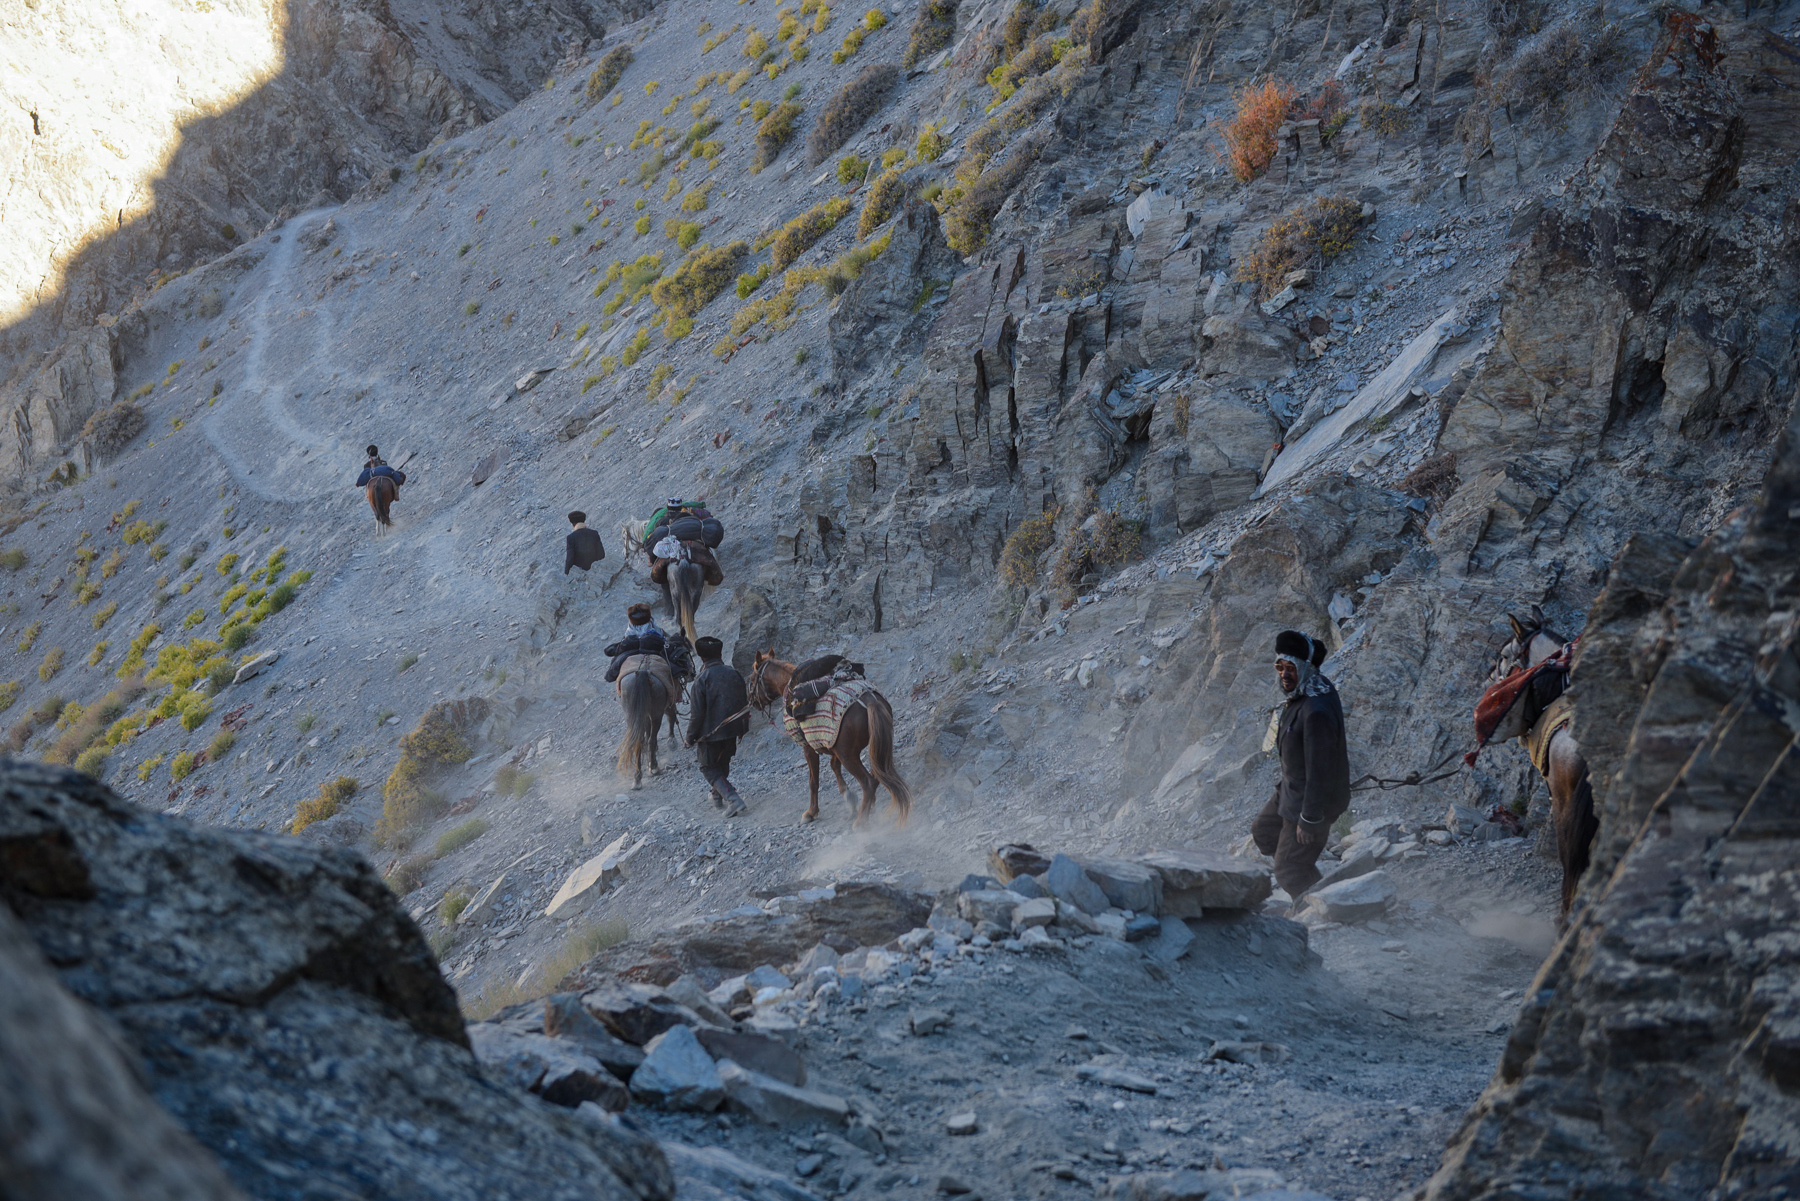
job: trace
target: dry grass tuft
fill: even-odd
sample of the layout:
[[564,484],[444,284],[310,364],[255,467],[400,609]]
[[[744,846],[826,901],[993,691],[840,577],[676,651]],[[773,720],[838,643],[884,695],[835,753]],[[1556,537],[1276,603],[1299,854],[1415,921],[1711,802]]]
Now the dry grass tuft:
[[820,115],[807,138],[808,166],[816,166],[840,147],[880,109],[898,84],[900,71],[892,63],[875,63],[864,67],[853,79],[844,85]]
[[1287,119],[1289,108],[1295,97],[1295,90],[1283,81],[1271,79],[1260,85],[1245,88],[1234,96],[1235,115],[1226,122],[1223,133],[1226,143],[1226,161],[1233,175],[1241,181],[1248,182],[1262,176],[1277,153],[1277,129]]
[[836,197],[812,207],[783,226],[773,240],[771,254],[774,270],[782,270],[795,261],[808,249],[833,229],[852,206],[848,198]]
[[793,137],[795,124],[802,112],[802,106],[792,101],[784,101],[770,111],[761,119],[755,134],[755,154],[750,170],[752,174],[756,174],[775,162],[782,150]]
[[490,704],[480,697],[434,703],[422,716],[417,726],[400,740],[401,755],[383,788],[384,807],[376,829],[376,841],[382,845],[404,845],[418,826],[437,816],[443,806],[442,796],[424,782],[437,767],[465,762],[474,752],[464,732],[486,719]]
[[1008,538],[1003,548],[999,569],[1002,581],[1009,587],[1026,588],[1036,579],[1040,559],[1054,544],[1055,522],[1061,508],[1053,508],[1025,520]]
[[625,70],[634,60],[634,54],[628,46],[619,45],[614,47],[604,55],[587,80],[584,91],[587,100],[591,103],[600,101],[610,92],[622,76]]
[[955,0],[923,0],[916,12],[909,33],[909,41],[903,57],[903,66],[910,67],[949,45],[954,35],[958,5]]
[[865,204],[859,219],[857,233],[858,240],[865,239],[894,215],[905,198],[907,190],[902,167],[896,166],[890,168],[877,177],[870,186]]
[[1353,245],[1362,225],[1361,205],[1346,196],[1323,197],[1289,210],[1271,225],[1237,269],[1238,281],[1253,283],[1264,298],[1282,289],[1288,273],[1343,253]]
[[309,825],[326,820],[339,812],[343,804],[359,790],[359,782],[349,776],[340,776],[333,780],[322,782],[317,795],[299,803],[290,829],[291,833],[297,834]]
[[117,402],[108,408],[91,416],[82,428],[79,438],[88,442],[99,455],[110,455],[122,448],[145,429],[147,420],[140,406],[128,400]]

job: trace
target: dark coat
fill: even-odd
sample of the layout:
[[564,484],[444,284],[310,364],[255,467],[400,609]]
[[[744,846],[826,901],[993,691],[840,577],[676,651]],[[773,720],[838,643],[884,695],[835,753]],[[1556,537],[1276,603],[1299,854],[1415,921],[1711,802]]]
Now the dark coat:
[[740,738],[749,732],[749,716],[744,711],[748,705],[746,684],[742,675],[729,665],[720,662],[707,665],[689,689],[691,712],[686,738],[691,743],[719,741]]
[[681,666],[670,652],[670,647],[661,631],[648,626],[645,634],[632,634],[604,648],[602,653],[611,657],[612,661],[604,678],[605,682],[616,682],[625,660],[637,654],[648,654],[661,656],[670,662],[672,668],[679,670]]
[[1277,748],[1282,773],[1276,796],[1282,819],[1315,825],[1333,822],[1349,808],[1349,772],[1344,719],[1339,696],[1335,689],[1318,696],[1303,696],[1289,700],[1281,719]]
[[573,566],[586,571],[596,562],[605,559],[605,550],[598,532],[590,528],[573,529],[566,538],[565,576]]

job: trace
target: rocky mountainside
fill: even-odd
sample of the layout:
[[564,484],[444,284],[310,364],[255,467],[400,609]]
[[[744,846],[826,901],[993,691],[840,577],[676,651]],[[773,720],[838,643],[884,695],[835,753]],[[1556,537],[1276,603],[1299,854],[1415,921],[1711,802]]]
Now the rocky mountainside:
[[[1003,842],[1102,857],[1237,844],[1271,788],[1269,647],[1287,626],[1325,638],[1347,711],[1353,774],[1369,780],[1325,864],[1381,915],[1322,902],[1303,915],[1331,985],[1307,969],[1259,996],[1182,977],[1166,999],[1192,1033],[1115,1046],[1172,1082],[1231,1025],[1278,1029],[1288,989],[1341,988],[1357,1003],[1353,1053],[1285,1025],[1280,1042],[1334,1070],[1269,1083],[1268,1130],[1152,1148],[1128,1107],[1102,1153],[1119,1168],[1276,1171],[1315,1188],[1501,1197],[1560,1186],[1576,1145],[1584,1189],[1771,1196],[1784,1171],[1779,959],[1725,950],[1760,920],[1726,897],[1778,848],[1741,816],[1781,780],[1782,500],[1800,357],[1795,7],[1441,6],[945,3],[835,11],[828,4],[670,0],[658,7],[215,4],[215,36],[262,30],[267,76],[170,119],[98,89],[78,104],[173,147],[138,210],[34,102],[29,239],[7,243],[24,302],[6,333],[3,701],[12,752],[80,767],[138,806],[233,834],[393,920],[430,1004],[353,980],[319,1003],[403,1026],[452,995],[481,1018],[610,969],[621,936],[698,938],[684,923],[856,881],[952,890]],[[642,791],[615,776],[619,713],[598,674],[627,602],[658,598],[620,528],[672,494],[704,496],[728,531],[699,622],[743,666],[755,651],[848,653],[895,705],[915,820],[852,831],[842,807],[802,827],[803,764],[780,732],[759,723],[735,770],[753,814],[725,823],[679,747]],[[1580,643],[1575,731],[1592,764],[1603,825],[1573,923],[1559,939],[1544,786],[1515,745],[1421,787],[1472,745],[1469,715],[1515,614],[1534,606]],[[991,1009],[1012,954],[1052,993],[1136,907],[1110,904],[1106,923],[981,959],[975,1006]],[[220,1149],[186,1082],[150,1091],[248,1193],[287,1187]],[[369,441],[411,476],[386,532],[348,485]],[[197,48],[170,34],[131,68],[198,106]],[[1385,1134],[1393,1104],[1460,1113],[1499,1058],[1501,1069],[1428,1184],[1449,1121]],[[907,1165],[942,1155],[944,1089],[909,1099]],[[582,508],[609,549],[593,572],[560,572],[564,512]],[[82,14],[39,3],[14,44],[76,46]],[[924,1168],[841,1167],[842,1193],[930,1187]],[[70,993],[110,1012],[136,1001],[103,998],[14,903]],[[1667,1142],[1679,1121],[1644,1098],[1713,1097],[1691,1145]],[[958,1182],[999,1191],[1096,1183],[1087,1168]],[[743,1134],[740,1152],[788,1180],[789,1134]],[[1606,991],[1621,974],[1670,988],[1667,1013]],[[1729,959],[1733,1010],[1680,992]],[[82,36],[116,41],[164,16],[119,10]],[[83,242],[56,283],[34,256],[61,237]],[[961,1043],[947,1069],[901,1055],[894,1070],[976,1077]],[[1732,763],[1772,765],[1725,778],[1701,752],[1735,737]],[[1135,1007],[1136,963],[1092,995]],[[479,1069],[438,1056],[433,1072],[455,1094]],[[1423,1029],[1444,1053],[1390,1072]],[[1703,966],[1651,966],[1677,935]],[[1646,880],[1707,898],[1667,912]],[[1014,1079],[995,1095],[1071,1104]],[[1332,1149],[1293,1163],[1291,1130]]]

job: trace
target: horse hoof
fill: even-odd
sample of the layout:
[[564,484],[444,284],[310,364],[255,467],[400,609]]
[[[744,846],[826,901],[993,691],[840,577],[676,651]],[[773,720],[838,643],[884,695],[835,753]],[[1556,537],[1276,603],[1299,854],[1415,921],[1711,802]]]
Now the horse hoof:
[[816,820],[819,815],[815,812],[807,812],[802,815],[802,823],[810,823]]

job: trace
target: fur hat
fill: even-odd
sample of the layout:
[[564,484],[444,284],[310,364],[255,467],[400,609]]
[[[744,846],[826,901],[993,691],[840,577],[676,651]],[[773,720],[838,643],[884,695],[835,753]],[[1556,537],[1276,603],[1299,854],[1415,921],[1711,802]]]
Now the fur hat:
[[694,642],[694,648],[703,660],[709,661],[718,660],[722,656],[723,644],[720,639],[710,636],[701,636]]
[[633,625],[642,625],[649,624],[652,616],[650,606],[640,602],[628,606],[627,615],[629,622]]
[[1325,644],[1297,631],[1285,630],[1278,634],[1275,640],[1275,652],[1278,657],[1286,657],[1298,662],[1308,662],[1316,668],[1322,665],[1328,653]]
[[576,525],[585,523],[587,519],[586,513],[582,511],[571,511],[568,515],[568,519],[572,525]]

